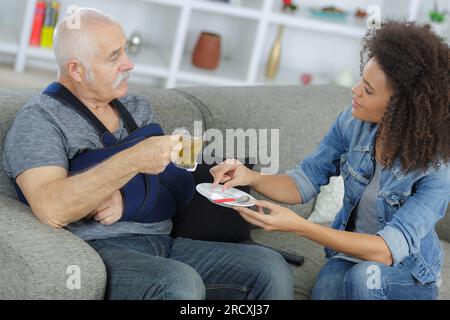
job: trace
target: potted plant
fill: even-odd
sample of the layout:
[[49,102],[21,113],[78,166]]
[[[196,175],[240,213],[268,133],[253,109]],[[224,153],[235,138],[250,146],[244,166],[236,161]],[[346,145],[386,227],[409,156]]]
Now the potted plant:
[[435,0],[433,9],[429,12],[429,14],[430,24],[436,33],[442,36],[444,34],[444,30],[447,23],[446,18],[446,11],[441,11],[439,10],[437,0]]

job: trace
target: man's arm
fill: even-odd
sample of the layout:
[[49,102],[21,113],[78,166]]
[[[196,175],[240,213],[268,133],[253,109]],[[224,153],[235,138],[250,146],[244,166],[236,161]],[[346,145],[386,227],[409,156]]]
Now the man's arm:
[[168,136],[149,138],[130,148],[115,155],[91,169],[73,176],[69,176],[64,168],[51,166],[30,169],[17,176],[16,181],[24,194],[34,214],[44,223],[56,227],[63,227],[70,223],[85,217],[98,208],[99,204],[111,196],[123,186],[139,172],[155,174],[164,170],[170,160],[170,153],[172,149],[178,142]]
[[119,189],[136,174],[125,162],[126,153],[120,153],[93,168],[80,174],[68,177],[67,172],[64,168],[51,166],[31,169],[24,172],[17,177],[16,181],[27,199],[34,214],[44,223],[56,227],[63,227],[70,223],[81,219],[96,209],[99,204]]

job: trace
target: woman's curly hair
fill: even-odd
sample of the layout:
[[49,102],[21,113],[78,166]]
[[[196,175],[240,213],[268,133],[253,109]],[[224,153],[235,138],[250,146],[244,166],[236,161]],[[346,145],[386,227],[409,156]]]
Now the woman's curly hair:
[[374,58],[385,74],[388,80],[388,84],[393,93],[379,127],[379,135],[383,152],[383,161],[385,165],[391,166],[395,159],[400,159],[402,166],[405,170],[414,169],[426,169],[431,166],[436,167],[442,162],[447,163],[450,159],[450,120],[449,97],[449,48],[444,39],[435,34],[429,25],[418,25],[412,22],[387,21],[377,30],[368,31],[363,42],[361,54],[361,72],[368,60]]

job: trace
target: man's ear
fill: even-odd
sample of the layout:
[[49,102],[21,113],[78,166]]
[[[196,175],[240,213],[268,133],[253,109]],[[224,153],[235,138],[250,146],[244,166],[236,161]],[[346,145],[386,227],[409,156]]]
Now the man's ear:
[[84,71],[84,69],[82,65],[79,61],[75,60],[70,60],[67,65],[67,67],[68,75],[77,82],[81,82],[82,80],[82,75]]

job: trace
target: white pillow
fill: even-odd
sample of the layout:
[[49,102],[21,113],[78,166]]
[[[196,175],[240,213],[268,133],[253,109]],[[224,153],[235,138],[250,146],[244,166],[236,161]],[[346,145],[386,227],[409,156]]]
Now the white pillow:
[[338,176],[339,177],[331,177],[329,185],[322,186],[316,200],[314,210],[308,218],[308,220],[315,223],[326,224],[331,224],[334,220],[337,213],[342,206],[343,202],[344,192],[344,185],[342,177]]

